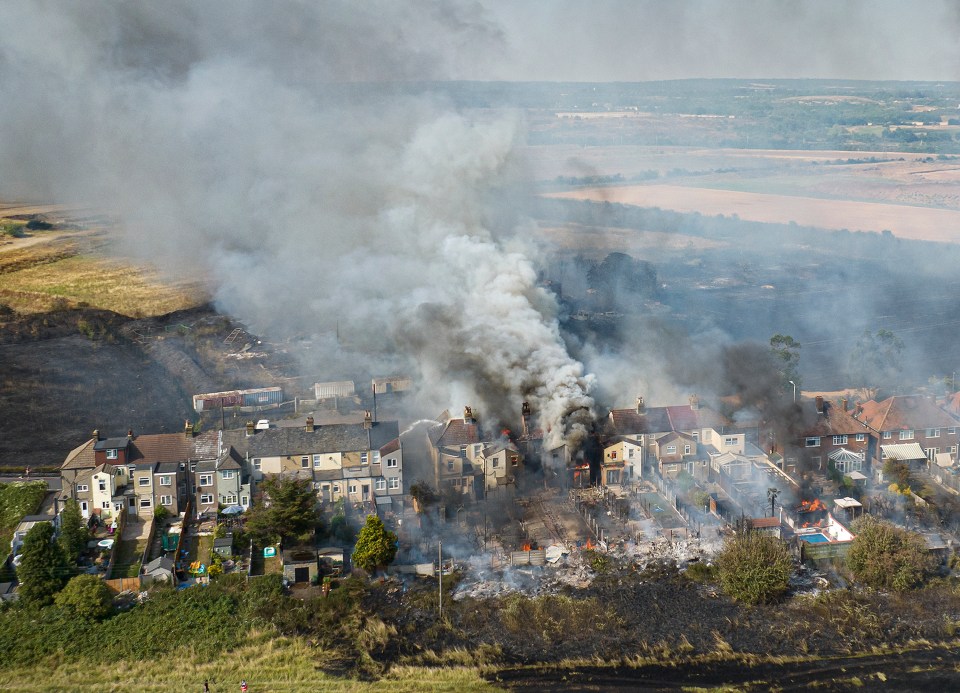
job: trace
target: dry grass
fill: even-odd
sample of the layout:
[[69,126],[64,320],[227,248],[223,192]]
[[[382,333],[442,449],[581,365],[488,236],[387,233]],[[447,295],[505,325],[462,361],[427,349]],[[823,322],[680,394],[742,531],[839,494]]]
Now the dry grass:
[[74,307],[82,304],[133,317],[161,315],[174,311],[197,306],[207,299],[200,285],[183,282],[172,284],[162,282],[157,273],[149,268],[101,257],[88,245],[92,237],[88,234],[56,237],[29,245],[7,249],[0,253],[0,301],[23,313],[45,312],[65,304]]
[[253,634],[245,646],[211,660],[184,648],[156,661],[90,662],[63,662],[53,660],[36,667],[0,670],[0,690],[15,690],[22,693],[45,691],[94,691],[101,692],[152,691],[200,691],[206,679],[214,692],[239,690],[240,679],[247,680],[251,691],[283,692],[321,690],[328,692],[363,693],[386,690],[395,691],[489,691],[495,689],[481,678],[478,670],[459,667],[438,669],[419,667],[397,667],[382,680],[370,683],[335,677],[321,670],[335,663],[331,655],[310,646],[303,640]]

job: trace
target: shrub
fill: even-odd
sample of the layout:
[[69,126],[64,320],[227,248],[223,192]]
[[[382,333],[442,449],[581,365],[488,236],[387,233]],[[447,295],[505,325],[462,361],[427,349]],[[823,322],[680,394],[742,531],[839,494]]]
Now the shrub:
[[89,620],[99,620],[109,615],[112,608],[112,595],[109,589],[101,578],[95,575],[78,575],[70,580],[64,588],[56,595],[55,604],[73,617]]
[[792,559],[785,545],[777,538],[754,531],[746,531],[727,540],[717,559],[717,565],[721,586],[727,594],[736,600],[751,604],[766,603],[774,601],[786,592],[792,569]]
[[899,528],[866,514],[851,526],[856,535],[847,557],[847,564],[857,580],[875,589],[890,589],[902,591],[917,587],[930,577],[936,567],[936,560],[928,551],[924,539],[918,534]]

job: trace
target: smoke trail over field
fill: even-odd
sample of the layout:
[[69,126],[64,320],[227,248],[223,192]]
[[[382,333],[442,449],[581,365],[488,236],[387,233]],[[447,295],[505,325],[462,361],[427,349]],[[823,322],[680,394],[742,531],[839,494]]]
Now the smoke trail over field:
[[[472,3],[290,3],[267,10],[258,2],[76,5],[25,1],[0,7],[0,22],[11,30],[0,48],[0,164],[5,172],[0,193],[83,203],[117,213],[123,224],[125,250],[152,260],[171,273],[191,273],[210,278],[218,305],[258,330],[279,334],[318,334],[313,362],[347,366],[362,352],[368,367],[405,369],[418,362],[430,405],[456,406],[471,401],[493,418],[519,412],[521,400],[529,400],[558,441],[565,415],[592,404],[581,365],[567,355],[559,335],[553,298],[536,286],[536,270],[512,235],[518,220],[509,203],[516,170],[514,147],[522,124],[515,118],[454,113],[441,98],[404,88],[407,81],[444,78],[462,60],[476,60],[499,44],[498,31]],[[330,336],[338,320],[351,347],[345,351]]]

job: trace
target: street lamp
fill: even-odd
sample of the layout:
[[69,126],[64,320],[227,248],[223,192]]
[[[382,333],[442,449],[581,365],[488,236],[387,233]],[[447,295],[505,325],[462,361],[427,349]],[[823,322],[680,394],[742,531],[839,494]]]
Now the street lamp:
[[796,383],[793,381],[788,381],[793,387],[793,401],[796,402]]

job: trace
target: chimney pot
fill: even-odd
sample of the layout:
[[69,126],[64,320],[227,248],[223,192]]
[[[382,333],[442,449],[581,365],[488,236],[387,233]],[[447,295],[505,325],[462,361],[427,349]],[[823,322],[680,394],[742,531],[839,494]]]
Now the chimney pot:
[[693,394],[689,399],[691,410],[698,410],[699,406],[699,399],[697,395]]
[[127,436],[129,440],[133,440],[134,436],[134,433],[132,429],[128,429]]
[[463,417],[465,421],[472,421],[474,417],[473,416],[472,408],[469,406],[464,406],[464,415]]
[[368,429],[372,428],[372,414],[370,410],[365,410],[364,414],[363,427],[364,429]]
[[315,421],[313,416],[309,416],[306,418],[305,429],[306,432],[313,432],[315,427]]
[[636,402],[636,408],[638,414],[642,414],[645,410],[645,404],[643,396],[638,396]]
[[253,436],[255,433],[255,425],[253,421],[247,421],[246,424],[246,436]]

